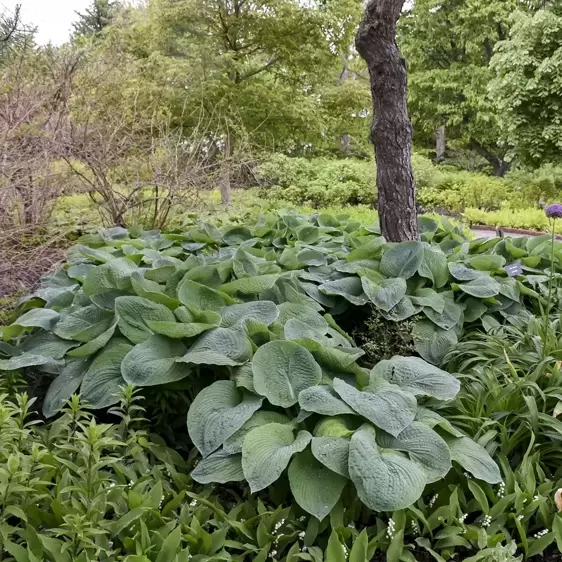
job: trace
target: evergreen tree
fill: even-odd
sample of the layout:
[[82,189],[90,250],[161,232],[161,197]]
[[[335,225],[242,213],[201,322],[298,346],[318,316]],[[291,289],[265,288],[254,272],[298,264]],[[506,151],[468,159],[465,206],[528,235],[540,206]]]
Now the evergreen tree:
[[77,22],[73,24],[75,36],[91,36],[99,35],[106,27],[110,25],[114,16],[117,3],[111,0],[93,0],[91,6],[83,13],[76,12],[79,18]]

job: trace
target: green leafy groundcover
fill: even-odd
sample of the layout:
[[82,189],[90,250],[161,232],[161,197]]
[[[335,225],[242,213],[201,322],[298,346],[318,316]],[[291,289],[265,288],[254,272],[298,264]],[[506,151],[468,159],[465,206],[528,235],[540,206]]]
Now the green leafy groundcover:
[[[253,492],[266,488],[286,472],[296,502],[321,520],[335,505],[348,481],[352,481],[362,502],[376,511],[406,508],[418,499],[426,484],[445,477],[454,460],[478,478],[493,484],[501,480],[498,468],[485,451],[435,412],[441,402],[453,399],[460,386],[454,377],[435,366],[457,341],[465,323],[480,323],[486,328],[514,315],[525,305],[532,307],[546,290],[545,263],[550,263],[546,239],[468,241],[456,227],[422,216],[423,241],[388,245],[375,225],[367,227],[343,217],[281,213],[260,217],[251,224],[220,227],[197,223],[183,233],[138,232],[117,228],[84,237],[68,254],[68,262],[22,305],[19,320],[2,330],[0,371],[27,369],[56,375],[45,399],[44,414],[52,417],[77,390],[95,410],[116,404],[120,387],[128,382],[140,387],[197,382],[200,389],[188,414],[188,433],[203,458],[192,475],[200,483],[247,480]],[[372,302],[388,320],[418,319],[413,331],[419,358],[395,357],[368,370],[359,364],[363,353],[336,323],[338,313]]]

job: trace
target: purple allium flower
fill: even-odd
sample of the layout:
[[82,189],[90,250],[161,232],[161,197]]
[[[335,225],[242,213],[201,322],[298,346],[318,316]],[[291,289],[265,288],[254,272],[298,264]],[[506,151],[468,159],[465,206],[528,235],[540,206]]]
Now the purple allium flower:
[[545,208],[545,213],[548,218],[557,219],[558,219],[562,218],[562,204],[552,204]]

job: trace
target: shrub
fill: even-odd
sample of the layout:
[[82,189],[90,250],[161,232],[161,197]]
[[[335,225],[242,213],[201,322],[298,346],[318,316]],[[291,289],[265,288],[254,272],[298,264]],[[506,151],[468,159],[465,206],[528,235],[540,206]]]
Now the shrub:
[[441,171],[438,185],[420,189],[418,195],[419,201],[425,208],[460,213],[468,207],[472,207],[485,210],[499,209],[510,196],[510,190],[508,185],[504,180],[484,175],[460,171]]
[[[346,159],[337,160],[325,158],[306,159],[289,157],[279,154],[275,154],[260,165],[258,175],[262,184],[261,194],[263,198],[275,198],[285,200],[295,204],[310,204],[315,208],[329,206],[365,204],[374,205],[376,198],[376,170],[374,162],[370,160]],[[423,188],[432,186],[438,181],[439,173],[436,168],[428,159],[420,155],[413,155],[412,161],[415,175],[418,186]]]

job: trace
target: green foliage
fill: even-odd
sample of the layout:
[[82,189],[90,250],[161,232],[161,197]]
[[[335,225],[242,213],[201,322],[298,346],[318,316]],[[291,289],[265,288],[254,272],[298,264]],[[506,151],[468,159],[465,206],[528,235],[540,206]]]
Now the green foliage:
[[538,10],[535,14],[521,12],[514,14],[513,25],[508,38],[498,44],[491,65],[496,75],[489,87],[498,107],[500,124],[505,137],[523,162],[536,166],[546,162],[556,162],[560,160],[560,154],[562,133],[559,117],[559,102],[562,89],[562,63],[560,59],[560,43],[562,39],[562,15],[553,10]]
[[[345,159],[337,160],[326,158],[301,158],[289,157],[282,154],[274,154],[259,165],[258,176],[261,185],[260,194],[264,199],[284,200],[294,204],[306,204],[316,208],[330,206],[338,206],[364,204],[376,205],[376,167],[372,160]],[[414,154],[412,161],[417,186],[422,189],[431,187],[436,183],[439,173],[433,164],[423,156]]]
[[[466,208],[464,214],[465,218],[475,224],[490,225],[500,227],[509,227],[541,232],[546,232],[549,228],[549,222],[545,215],[544,210],[540,209],[532,208],[513,209],[507,208],[497,211],[492,211],[486,212],[476,208]],[[555,229],[558,234],[562,234],[562,225],[556,224]]]
[[[160,386],[186,380],[186,389],[194,399],[188,417],[188,432],[204,458],[193,476],[203,482],[245,479],[256,492],[274,483],[288,466],[293,495],[302,508],[322,519],[337,502],[347,478],[351,478],[362,500],[375,511],[406,507],[420,496],[427,482],[449,471],[457,437],[448,437],[449,444],[430,426],[414,421],[419,412],[417,396],[450,401],[459,389],[455,378],[419,359],[396,358],[378,363],[370,373],[356,362],[365,353],[354,345],[324,308],[341,313],[349,302],[359,306],[371,300],[389,319],[404,319],[423,310],[428,319],[415,325],[416,349],[433,360],[444,350],[440,330],[448,332],[460,321],[463,307],[453,301],[453,293],[421,288],[429,277],[437,288],[445,286],[449,275],[445,254],[416,242],[386,246],[374,227],[362,228],[360,224],[326,215],[307,217],[290,214],[261,217],[254,225],[218,227],[211,224],[193,225],[185,234],[131,233],[118,228],[82,239],[91,246],[79,245],[70,251],[67,267],[53,276],[28,304],[47,306],[28,309],[1,333],[5,341],[14,343],[3,350],[2,370],[12,371],[28,367],[57,375],[45,398],[44,412],[52,416],[76,389],[94,409],[107,408],[118,401],[118,390],[125,382],[143,386]],[[468,293],[488,297],[498,294],[499,286],[487,273],[469,269],[473,281],[461,286]],[[385,494],[371,484],[368,468],[359,452],[366,446],[372,453],[369,461],[390,484]],[[488,469],[474,474],[494,483],[500,476],[481,448],[472,451]],[[448,233],[429,218],[422,225],[428,237],[447,241]],[[295,420],[288,425],[266,419],[276,406]],[[412,296],[406,296],[407,284],[420,269],[421,278]],[[435,455],[436,465],[414,443],[425,442]],[[434,326],[431,341],[420,340],[420,327]],[[469,471],[471,461],[460,454],[453,458]],[[305,481],[301,476],[309,472],[325,476]],[[327,479],[334,484],[328,489],[314,487]],[[333,440],[339,454],[333,459],[330,454]],[[410,452],[410,460],[389,450]],[[481,277],[490,282],[474,286]],[[360,276],[341,276],[358,270]],[[404,477],[390,478],[396,472]]]
[[91,4],[84,13],[78,13],[78,21],[73,24],[75,36],[88,36],[101,34],[103,30],[111,24],[117,9],[117,2],[110,0],[93,0]]
[[418,199],[423,206],[428,209],[444,209],[450,212],[462,212],[467,208],[477,208],[483,211],[495,210],[501,207],[505,201],[509,199],[511,192],[510,186],[506,181],[485,175],[459,171],[440,171],[434,186],[426,188],[421,188],[418,192]]

